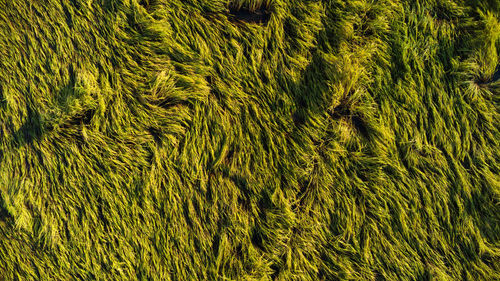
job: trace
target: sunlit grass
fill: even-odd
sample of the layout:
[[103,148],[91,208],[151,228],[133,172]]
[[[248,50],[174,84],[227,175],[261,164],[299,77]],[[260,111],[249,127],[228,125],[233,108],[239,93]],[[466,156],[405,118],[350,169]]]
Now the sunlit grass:
[[500,38],[499,1],[430,1],[366,0],[343,1],[116,0],[12,1],[0,0],[0,280],[500,280],[500,101],[498,73]]

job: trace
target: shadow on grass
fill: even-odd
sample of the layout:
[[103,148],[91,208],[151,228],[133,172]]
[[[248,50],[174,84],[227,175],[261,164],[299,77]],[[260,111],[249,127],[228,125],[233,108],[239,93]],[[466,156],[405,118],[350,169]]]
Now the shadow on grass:
[[27,110],[28,115],[26,120],[22,126],[18,130],[13,133],[13,139],[17,146],[17,147],[21,147],[27,145],[31,145],[35,141],[40,140],[43,134],[43,128],[41,115],[38,111],[34,109],[32,105],[28,105]]
[[500,80],[500,65],[498,65],[495,72],[489,82],[490,83],[496,82],[496,81]]
[[[46,121],[38,109],[37,111],[34,101],[34,97],[30,96],[26,107],[27,111],[27,115],[26,120],[17,131],[13,132],[12,139],[17,148],[27,145],[31,145],[35,142],[41,140],[44,134],[57,128],[61,129],[65,129],[90,123],[95,113],[95,109],[87,108],[76,113],[68,117],[65,112],[60,116],[56,116],[53,121]],[[75,96],[74,83],[73,78],[70,83],[59,91],[56,107],[62,108],[66,107],[67,100]],[[58,121],[63,120],[62,123]]]
[[303,72],[302,77],[299,81],[295,83],[289,80],[285,81],[285,83],[291,85],[291,93],[296,106],[296,111],[292,114],[292,118],[297,128],[303,125],[313,116],[325,112],[327,108],[327,104],[323,97],[328,88],[328,80],[325,74],[326,64],[317,52],[315,52],[310,63],[308,65]]
[[4,205],[4,201],[1,190],[0,193],[0,221],[7,221],[11,216],[8,212]]

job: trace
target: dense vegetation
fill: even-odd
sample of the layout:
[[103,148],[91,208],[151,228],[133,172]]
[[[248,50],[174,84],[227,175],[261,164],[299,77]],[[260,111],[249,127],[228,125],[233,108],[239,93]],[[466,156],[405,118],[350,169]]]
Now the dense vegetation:
[[48,0],[42,1],[0,0],[0,280],[500,280],[500,83],[498,70],[500,45],[500,0],[461,0],[264,0]]

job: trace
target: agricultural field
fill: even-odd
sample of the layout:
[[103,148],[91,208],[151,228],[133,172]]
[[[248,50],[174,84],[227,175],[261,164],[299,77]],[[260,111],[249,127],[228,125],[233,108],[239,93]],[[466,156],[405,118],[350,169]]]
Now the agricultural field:
[[500,281],[500,0],[32,0],[0,0],[0,280],[8,280],[467,280]]

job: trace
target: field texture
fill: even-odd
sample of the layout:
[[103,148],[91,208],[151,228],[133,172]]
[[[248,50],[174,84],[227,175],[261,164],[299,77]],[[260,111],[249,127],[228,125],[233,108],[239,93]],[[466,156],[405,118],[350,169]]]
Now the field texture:
[[500,21],[500,0],[141,0],[0,0],[0,280],[435,280],[500,280]]

